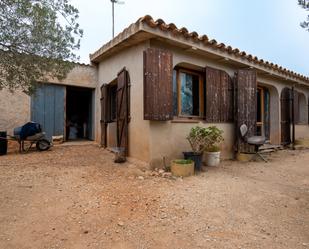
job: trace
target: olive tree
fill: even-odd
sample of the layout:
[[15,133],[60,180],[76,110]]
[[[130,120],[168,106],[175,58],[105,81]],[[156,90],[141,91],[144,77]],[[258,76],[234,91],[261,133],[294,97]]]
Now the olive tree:
[[[308,11],[309,11],[309,0],[298,0],[298,3],[300,6]],[[309,31],[309,14],[307,17],[307,20],[301,23],[300,25],[308,31]]]
[[79,58],[73,53],[80,47],[80,39],[83,33],[77,22],[79,11],[69,3],[69,0],[0,0],[0,89],[7,88],[12,91],[20,89],[29,94],[34,90],[38,81],[43,81],[49,78],[54,78],[63,79],[73,66],[71,62]]

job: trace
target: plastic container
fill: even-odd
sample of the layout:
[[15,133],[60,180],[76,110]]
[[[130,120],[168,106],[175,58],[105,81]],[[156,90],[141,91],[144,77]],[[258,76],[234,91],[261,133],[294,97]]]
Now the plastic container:
[[0,131],[0,155],[6,155],[7,153],[8,142],[6,138],[7,136],[7,132],[5,131]]
[[183,152],[184,158],[185,159],[190,159],[194,161],[195,169],[199,171],[201,171],[202,163],[202,159],[203,155],[202,153],[192,152]]
[[[171,171],[174,176],[178,176],[185,177],[194,175],[194,161],[192,160],[173,160],[171,163]],[[186,161],[188,162],[185,162]]]
[[124,163],[126,160],[125,152],[125,148],[123,147],[117,147],[114,149],[115,155],[115,157],[114,162],[117,163]]

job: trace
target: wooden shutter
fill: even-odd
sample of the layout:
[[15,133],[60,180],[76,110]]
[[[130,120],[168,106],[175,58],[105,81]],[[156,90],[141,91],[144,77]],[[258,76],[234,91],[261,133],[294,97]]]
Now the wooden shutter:
[[211,123],[228,122],[234,121],[233,120],[233,81],[229,75],[224,71],[208,67],[206,69],[206,121]]
[[236,117],[236,126],[235,124],[236,132],[236,137],[237,151],[243,153],[250,152],[254,152],[254,147],[247,144],[241,137],[239,129],[242,124],[246,124],[248,128],[247,136],[249,137],[255,135],[256,131],[257,104],[257,78],[255,70],[247,69],[242,70],[238,70],[236,77],[236,111],[235,109]]
[[224,71],[221,71],[221,75],[220,94],[220,121],[223,122],[233,122],[234,118],[233,107],[233,82],[232,78]]
[[155,48],[148,48],[144,53],[144,119],[147,120],[164,121],[173,119],[173,84],[172,84],[173,66],[172,53],[168,51]]
[[101,104],[101,121],[100,119],[101,127],[101,146],[105,148],[107,147],[107,132],[108,114],[108,98],[107,85],[105,84],[103,84],[101,88],[101,100],[100,98]]
[[295,124],[298,124],[300,119],[299,106],[299,94],[295,89],[294,91],[293,101],[294,105],[294,120]]
[[221,72],[220,70],[207,67],[206,70],[206,121],[211,123],[220,122],[220,94],[221,76]]
[[130,90],[129,75],[125,68],[118,73],[117,82],[117,87],[116,102],[117,108],[116,106],[117,120],[117,146],[125,149],[125,155],[128,155],[128,124],[130,120]]
[[281,93],[280,104],[281,102],[281,142],[283,145],[287,145],[291,143],[291,127],[290,129],[291,121],[291,89],[287,88],[284,88]]

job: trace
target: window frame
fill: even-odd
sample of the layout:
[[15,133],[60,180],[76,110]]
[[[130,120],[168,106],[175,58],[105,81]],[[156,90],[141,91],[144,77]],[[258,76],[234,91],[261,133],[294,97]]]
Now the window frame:
[[[109,118],[110,122],[116,122],[117,120],[117,100],[116,102],[117,96],[117,83],[112,83],[108,85],[108,92],[109,110],[108,109]],[[112,94],[111,94],[114,89],[115,93],[114,99],[112,97]],[[114,107],[115,109],[113,113],[113,104],[115,105]],[[113,118],[113,114],[115,115]],[[113,99],[114,100],[114,104],[113,101]]]
[[[177,118],[197,119],[203,119],[204,115],[204,102],[205,96],[204,90],[205,90],[203,73],[198,72],[193,70],[181,68],[175,68],[176,72],[177,93]],[[181,81],[180,74],[182,73],[189,74],[193,75],[198,76],[199,80],[199,115],[187,115],[181,114],[182,109],[181,106]]]
[[[260,89],[260,94],[261,94],[260,98],[261,104],[260,102],[261,120],[259,123],[257,119],[256,126],[256,131],[257,133],[259,127],[261,130],[261,135],[266,137],[268,141],[270,138],[270,134],[271,118],[270,120],[271,105],[270,92],[269,88],[262,85],[258,85],[257,88],[257,96]],[[268,99],[268,108],[265,108],[266,101],[265,94],[267,91],[269,96]],[[266,119],[265,118],[266,113],[268,113],[269,118],[268,120]],[[268,123],[268,137],[266,131],[266,126]],[[257,106],[257,112],[258,110],[258,104]]]
[[[261,120],[259,123],[257,120],[256,125],[262,127],[264,126],[264,120],[265,122],[264,118],[265,112],[264,106],[265,102],[264,97],[264,88],[260,86],[257,87],[257,93],[260,89],[260,104],[261,116],[260,114],[261,118]],[[257,109],[258,111],[258,106]]]

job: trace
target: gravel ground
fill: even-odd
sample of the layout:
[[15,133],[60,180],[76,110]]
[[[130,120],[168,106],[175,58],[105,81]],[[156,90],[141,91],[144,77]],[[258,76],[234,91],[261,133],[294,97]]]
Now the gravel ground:
[[113,155],[94,145],[55,147],[49,152],[31,152],[27,154],[10,154],[0,158],[0,249],[59,248],[63,249],[104,248],[113,249],[180,248],[185,249],[204,248],[291,249],[300,249],[309,248],[309,151],[280,151],[273,154],[269,163],[256,162],[244,163],[225,161],[218,168],[206,168],[206,172],[184,179],[176,179],[151,176],[152,172],[145,170],[143,164],[135,161],[119,165],[112,163]]

